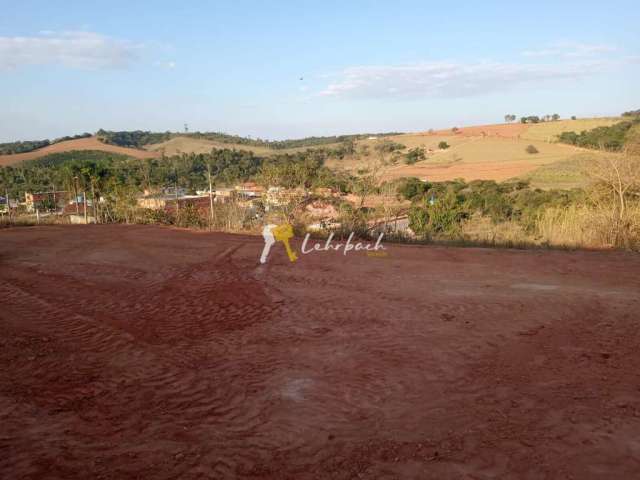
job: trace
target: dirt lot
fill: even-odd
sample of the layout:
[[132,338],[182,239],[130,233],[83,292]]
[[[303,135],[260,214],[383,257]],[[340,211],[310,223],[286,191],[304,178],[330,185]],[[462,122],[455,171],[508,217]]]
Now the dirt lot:
[[0,230],[0,478],[123,478],[166,479],[225,478],[296,479],[354,478],[451,479],[631,479],[640,472],[640,334],[640,257],[625,253],[521,251],[387,245],[388,257],[316,252],[290,264],[278,244],[266,265],[257,264],[262,238],[203,233],[144,226],[70,226]]

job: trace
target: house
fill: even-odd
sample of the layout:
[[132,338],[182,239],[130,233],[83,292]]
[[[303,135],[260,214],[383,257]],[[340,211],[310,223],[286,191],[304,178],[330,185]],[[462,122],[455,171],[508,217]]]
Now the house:
[[409,226],[410,222],[407,215],[403,215],[397,217],[381,221],[373,221],[369,223],[369,229],[371,233],[376,234],[382,233],[389,234],[402,234],[411,237],[415,235]]
[[281,187],[269,187],[266,193],[265,200],[266,206],[274,206],[274,207],[287,205],[305,198],[308,196],[308,192],[304,188],[288,189]]
[[171,200],[175,201],[175,195],[168,195],[161,193],[150,193],[152,194],[143,195],[137,199],[137,205],[142,208],[158,210],[164,209],[167,204],[167,202]]
[[246,182],[235,186],[235,189],[238,195],[245,197],[252,197],[250,198],[261,197],[265,192],[265,188],[253,182]]
[[25,204],[27,212],[34,212],[37,210],[53,210],[62,209],[73,197],[72,193],[67,191],[50,191],[46,192],[37,192],[33,193],[29,192],[25,192]]
[[334,219],[338,217],[338,212],[335,206],[330,203],[318,200],[317,200],[310,203],[305,206],[305,211],[311,218],[326,219]]
[[236,197],[237,191],[233,188],[216,188],[214,194],[215,195],[214,200],[217,203],[228,203],[233,201]]
[[307,225],[307,231],[313,231],[317,232],[326,231],[336,230],[341,227],[341,223],[329,220],[321,220],[321,221]]
[[159,189],[145,189],[142,196],[138,197],[137,202],[138,207],[157,210],[164,209],[168,202],[183,198],[187,196],[187,190],[182,187],[169,186]]
[[178,209],[193,208],[197,209],[202,214],[209,214],[210,208],[210,200],[208,195],[203,196],[193,195],[186,195],[177,199],[173,198],[166,201],[163,209],[169,213],[177,211]]
[[173,196],[174,198],[178,197],[179,198],[184,196],[187,195],[187,189],[182,187],[170,186],[168,187],[164,187],[161,191],[161,193],[167,196]]

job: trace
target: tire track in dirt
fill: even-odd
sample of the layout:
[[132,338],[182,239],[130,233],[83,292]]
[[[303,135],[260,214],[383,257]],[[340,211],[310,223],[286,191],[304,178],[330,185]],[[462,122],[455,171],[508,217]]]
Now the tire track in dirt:
[[278,249],[265,265],[259,265],[260,239],[138,227],[126,227],[85,228],[82,239],[51,229],[51,239],[27,251],[19,250],[29,232],[12,232],[1,242],[0,313],[0,475],[12,478],[292,478],[478,478],[532,475],[543,478],[555,471],[581,478],[597,478],[587,466],[628,475],[637,464],[633,437],[640,429],[633,418],[636,407],[627,385],[635,385],[637,335],[632,328],[640,284],[632,272],[640,266],[634,256],[554,254],[407,247],[394,249],[386,261],[364,257],[306,256],[292,265]]

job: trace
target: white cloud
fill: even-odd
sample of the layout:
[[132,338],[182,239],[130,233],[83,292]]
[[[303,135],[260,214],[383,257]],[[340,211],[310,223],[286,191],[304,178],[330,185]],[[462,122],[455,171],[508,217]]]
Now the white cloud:
[[429,62],[409,65],[389,66],[363,66],[347,68],[340,74],[340,78],[326,87],[320,94],[324,96],[376,98],[463,97],[502,91],[527,83],[562,79],[577,79],[603,70],[607,62],[592,61],[579,63],[546,65],[534,64],[519,64],[492,62],[472,63],[440,62]]
[[84,31],[66,31],[62,32],[46,31],[41,31],[38,36],[30,36],[0,37],[0,69],[10,69],[28,65],[42,65],[49,64],[84,69],[126,68],[135,60],[137,51],[141,46],[129,42],[92,32]]
[[538,50],[529,50],[522,52],[524,56],[531,57],[553,57],[578,58],[591,57],[602,54],[614,52],[617,50],[615,46],[600,44],[587,44],[572,42],[558,42]]

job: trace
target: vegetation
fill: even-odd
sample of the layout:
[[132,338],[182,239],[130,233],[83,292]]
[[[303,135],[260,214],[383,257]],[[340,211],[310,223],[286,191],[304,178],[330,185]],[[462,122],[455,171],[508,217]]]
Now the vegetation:
[[271,141],[258,138],[254,139],[220,132],[205,132],[175,133],[167,132],[161,133],[145,131],[106,131],[101,129],[96,134],[99,140],[105,143],[126,147],[141,148],[146,145],[161,143],[175,137],[184,137],[207,140],[219,143],[269,148],[275,150],[323,146],[334,144],[352,144],[357,140],[361,140],[373,136],[381,137],[398,134],[394,132],[375,134],[365,134],[315,137],[308,137],[300,139]]
[[557,121],[560,120],[560,115],[556,113],[550,115],[548,114],[541,117],[535,115],[529,116],[525,116],[521,117],[520,122],[524,124],[535,124],[543,122]]
[[104,143],[124,147],[137,148],[141,148],[145,145],[163,142],[171,138],[171,132],[159,133],[155,133],[147,131],[108,131],[100,129],[96,134],[98,140]]
[[589,247],[613,247],[640,250],[640,161],[632,156],[613,154],[592,158],[585,166],[585,173],[593,181],[587,189],[559,190],[532,189],[526,181],[500,183],[480,180],[467,183],[461,180],[428,184],[417,179],[406,179],[398,185],[398,192],[412,204],[409,213],[410,227],[419,239],[434,240],[457,240],[491,242],[516,242],[522,244],[546,244]]
[[438,144],[438,148],[442,150],[450,148],[450,145],[445,141],[440,141]]
[[539,153],[539,151],[535,146],[530,144],[525,149],[525,151],[529,154],[535,154]]
[[622,115],[624,117],[636,117],[640,116],[640,109],[636,110],[634,110],[623,112]]
[[634,126],[640,123],[640,117],[635,117],[631,120],[626,120],[610,126],[603,126],[588,130],[583,131],[579,134],[573,131],[564,132],[559,135],[558,140],[563,143],[574,145],[585,148],[600,149],[611,151],[621,151],[625,145],[627,135]]
[[43,140],[21,141],[4,143],[0,143],[0,155],[24,153],[39,149],[59,142],[81,138],[86,138],[91,136],[90,132],[78,135],[61,137],[53,140]]
[[407,165],[411,165],[426,159],[425,150],[421,147],[417,147],[410,150],[405,156],[405,162]]

